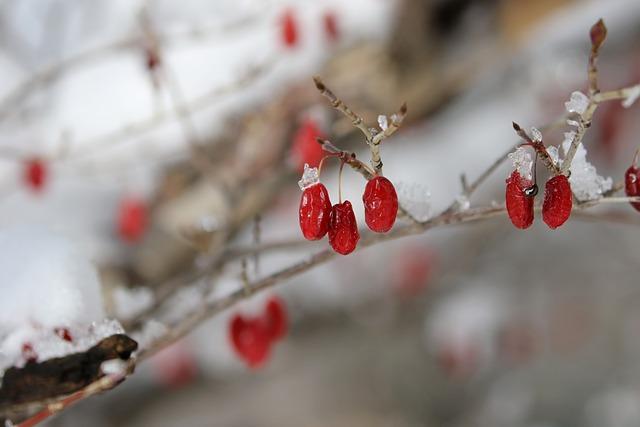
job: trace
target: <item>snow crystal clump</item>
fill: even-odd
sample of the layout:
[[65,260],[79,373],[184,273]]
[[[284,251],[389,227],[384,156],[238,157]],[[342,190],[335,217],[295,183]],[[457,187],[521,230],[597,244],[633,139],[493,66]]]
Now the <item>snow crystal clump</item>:
[[414,218],[419,221],[425,221],[430,218],[431,210],[431,195],[428,188],[418,183],[410,183],[398,182],[396,186],[400,206],[404,209]]
[[529,152],[523,147],[519,147],[512,153],[508,154],[508,158],[512,161],[513,167],[521,176],[531,180],[531,172],[533,163],[532,158]]
[[378,124],[381,130],[384,131],[388,128],[388,121],[387,116],[383,115],[379,115],[378,118]]
[[629,93],[627,97],[623,100],[622,104],[624,108],[628,108],[632,106],[640,96],[640,83],[639,85],[633,86],[629,91]]
[[586,95],[579,91],[574,91],[571,95],[569,102],[565,102],[565,106],[566,110],[570,113],[576,113],[580,115],[584,114],[584,113],[588,107],[589,103],[589,99]]
[[319,175],[318,168],[313,167],[309,167],[309,165],[305,163],[302,178],[298,182],[299,187],[303,191],[313,185],[319,182]]
[[541,142],[543,138],[543,136],[540,130],[539,130],[535,127],[531,127],[530,130],[530,135],[531,139],[535,142]]
[[[612,188],[613,183],[611,177],[605,178],[597,174],[596,168],[586,159],[587,151],[581,142],[578,147],[570,168],[571,173],[569,180],[572,190],[578,199],[583,200],[591,200],[600,198],[604,193]],[[574,132],[567,132],[562,147],[565,157],[571,145],[571,142],[574,136]]]

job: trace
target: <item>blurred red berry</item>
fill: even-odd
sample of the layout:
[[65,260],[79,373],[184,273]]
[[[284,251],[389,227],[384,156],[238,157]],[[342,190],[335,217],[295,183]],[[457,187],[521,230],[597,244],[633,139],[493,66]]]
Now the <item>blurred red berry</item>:
[[332,11],[326,11],[323,15],[323,25],[325,34],[327,38],[330,42],[334,42],[338,40],[340,35],[337,20],[336,14]]
[[121,239],[129,243],[134,243],[140,240],[146,230],[148,221],[146,204],[141,200],[134,198],[124,198],[120,204],[118,214],[118,233]]
[[572,191],[568,180],[565,175],[557,175],[547,181],[545,188],[545,194],[542,211],[543,220],[550,228],[554,229],[564,224],[571,214],[572,206]]
[[398,200],[396,191],[392,183],[386,178],[381,176],[377,176],[367,182],[363,196],[363,200],[365,211],[365,221],[368,227],[373,231],[381,233],[389,231],[395,222],[397,216],[398,206]]
[[73,342],[73,338],[68,328],[64,328],[60,327],[58,328],[54,328],[54,333],[62,339],[68,342]]
[[427,287],[432,274],[435,262],[435,256],[431,250],[423,247],[414,247],[412,246],[401,252],[397,260],[396,268],[394,270],[392,279],[393,287],[402,297],[412,297],[417,295],[424,291]]
[[328,234],[330,244],[334,251],[343,255],[347,255],[355,250],[360,237],[355,217],[351,203],[346,201],[341,204],[335,204],[332,209]]
[[265,322],[260,319],[246,319],[240,315],[236,315],[231,319],[230,326],[230,338],[233,348],[237,353],[250,368],[255,369],[262,367],[268,359],[270,353],[271,341]]
[[324,137],[315,120],[311,119],[305,119],[295,133],[293,137],[293,142],[291,150],[291,154],[298,171],[302,172],[305,163],[312,167],[318,167],[325,154],[321,146],[316,139]]
[[532,186],[532,181],[522,177],[515,169],[507,180],[505,200],[506,200],[506,208],[510,219],[514,226],[520,229],[526,229],[533,223],[534,217],[534,213],[533,208],[534,198],[526,195],[524,191]]
[[298,34],[298,26],[296,17],[292,9],[288,9],[284,11],[281,17],[281,33],[282,41],[285,46],[289,48],[295,47],[298,42],[299,35]]
[[177,389],[187,385],[194,381],[198,374],[198,366],[197,361],[192,352],[181,340],[162,350],[151,359],[151,365],[155,373],[156,378],[163,384],[170,388]]
[[299,209],[299,219],[300,227],[304,236],[308,240],[319,240],[328,232],[331,212],[331,204],[328,192],[325,186],[321,183],[317,183],[308,187],[303,191]]
[[[633,163],[627,170],[625,174],[625,192],[628,197],[636,197],[640,196],[640,169],[638,169],[636,163],[635,158]],[[640,211],[640,202],[629,202],[636,210]]]
[[285,336],[288,328],[288,319],[285,306],[282,300],[277,297],[272,297],[267,302],[264,314],[265,323],[268,335],[272,341],[277,341]]
[[30,188],[35,191],[41,191],[46,183],[47,177],[48,175],[47,166],[43,159],[38,157],[34,157],[27,160],[24,164],[24,183]]

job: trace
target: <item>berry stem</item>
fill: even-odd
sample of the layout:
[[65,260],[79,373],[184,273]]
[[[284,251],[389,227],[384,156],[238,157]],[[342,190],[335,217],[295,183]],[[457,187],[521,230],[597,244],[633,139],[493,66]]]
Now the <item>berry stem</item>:
[[341,161],[339,171],[339,183],[338,187],[339,191],[339,203],[342,204],[342,175],[343,169],[345,162],[343,161]]

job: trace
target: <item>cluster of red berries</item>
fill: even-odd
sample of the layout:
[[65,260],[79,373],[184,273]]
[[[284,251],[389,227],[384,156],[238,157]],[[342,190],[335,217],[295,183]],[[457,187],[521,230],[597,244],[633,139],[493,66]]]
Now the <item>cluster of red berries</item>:
[[[528,179],[522,176],[516,169],[506,181],[506,206],[509,217],[514,226],[520,229],[525,229],[532,225],[534,219],[533,206],[534,198],[537,193],[537,186]],[[559,174],[549,179],[546,184],[542,210],[543,220],[552,230],[565,223],[571,214],[572,206],[572,191],[566,175]]]
[[[293,9],[286,9],[280,17],[282,43],[288,48],[293,48],[298,44],[299,38],[299,27],[298,20]],[[325,11],[322,17],[322,22],[324,33],[328,41],[333,42],[338,41],[340,34],[337,17],[333,11]]]
[[284,337],[288,328],[288,321],[285,306],[281,299],[273,296],[267,303],[262,315],[255,317],[249,317],[238,314],[234,315],[230,321],[229,328],[230,340],[235,351],[251,369],[261,368],[268,359],[273,344]]
[[[351,203],[348,200],[338,204],[332,205],[326,188],[315,176],[308,185],[304,185],[299,210],[299,219],[300,227],[304,237],[308,240],[318,240],[328,234],[331,247],[339,254],[346,255],[355,250],[360,237],[356,220]],[[363,196],[363,200],[365,211],[365,222],[372,231],[382,233],[389,231],[392,227],[397,217],[398,205],[397,193],[391,181],[382,176],[376,176],[367,182]],[[310,169],[305,164],[305,175]]]

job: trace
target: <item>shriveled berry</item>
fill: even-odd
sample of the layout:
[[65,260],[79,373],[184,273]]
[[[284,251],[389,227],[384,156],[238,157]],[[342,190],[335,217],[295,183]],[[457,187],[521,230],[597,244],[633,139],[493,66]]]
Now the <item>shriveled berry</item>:
[[325,154],[321,145],[317,142],[317,138],[322,138],[323,135],[316,121],[312,119],[304,119],[295,133],[293,137],[293,143],[291,147],[291,157],[298,170],[302,172],[304,164],[307,164],[311,167],[318,167]]
[[533,223],[534,217],[533,206],[534,202],[534,198],[526,195],[525,191],[532,186],[532,182],[522,176],[515,169],[506,181],[506,194],[505,198],[508,215],[514,226],[520,229],[526,229]]
[[392,183],[386,178],[381,176],[377,176],[367,182],[363,196],[363,200],[365,211],[365,221],[368,227],[373,231],[382,233],[390,230],[395,222],[397,216],[398,206],[398,200],[396,191]]
[[301,230],[304,236],[308,240],[319,240],[328,232],[329,228],[331,212],[331,204],[328,192],[325,186],[321,183],[316,183],[304,189],[302,195],[299,210],[299,221]]
[[[637,168],[635,164],[628,168],[625,174],[625,192],[628,197],[635,197],[640,196],[640,169]],[[636,210],[640,211],[640,202],[629,202]]]
[[261,319],[246,319],[240,315],[235,315],[232,319],[230,325],[230,339],[234,349],[247,365],[251,368],[256,369],[264,365],[270,355],[271,340],[264,323]]
[[120,204],[118,214],[118,234],[123,240],[129,243],[135,243],[142,237],[147,227],[147,209],[146,205],[143,201],[136,198],[124,198]]
[[282,41],[285,46],[289,48],[295,47],[298,41],[298,25],[293,10],[287,8],[281,17],[281,33]]
[[329,241],[332,248],[339,254],[346,255],[352,252],[356,247],[360,237],[355,217],[351,203],[348,200],[340,204],[336,204],[332,207],[329,229]]
[[285,336],[288,328],[288,319],[284,303],[279,297],[271,297],[266,305],[263,319],[264,319],[267,332],[271,341],[277,341]]
[[21,350],[22,355],[23,359],[27,362],[36,362],[38,358],[38,356],[36,352],[35,352],[31,343],[25,342],[27,343],[23,343]]
[[568,180],[565,175],[557,175],[547,181],[545,188],[545,194],[542,211],[543,220],[550,228],[554,229],[562,225],[570,216],[572,208],[572,191]]
[[325,34],[327,38],[330,42],[334,42],[338,40],[339,36],[339,31],[336,14],[332,11],[326,11],[323,15],[323,25]]
[[73,342],[73,338],[68,328],[60,327],[56,328],[54,328],[54,333],[59,337],[64,340],[68,342]]
[[48,174],[46,164],[42,158],[34,157],[27,160],[24,165],[24,183],[30,188],[35,191],[41,191],[44,187]]

